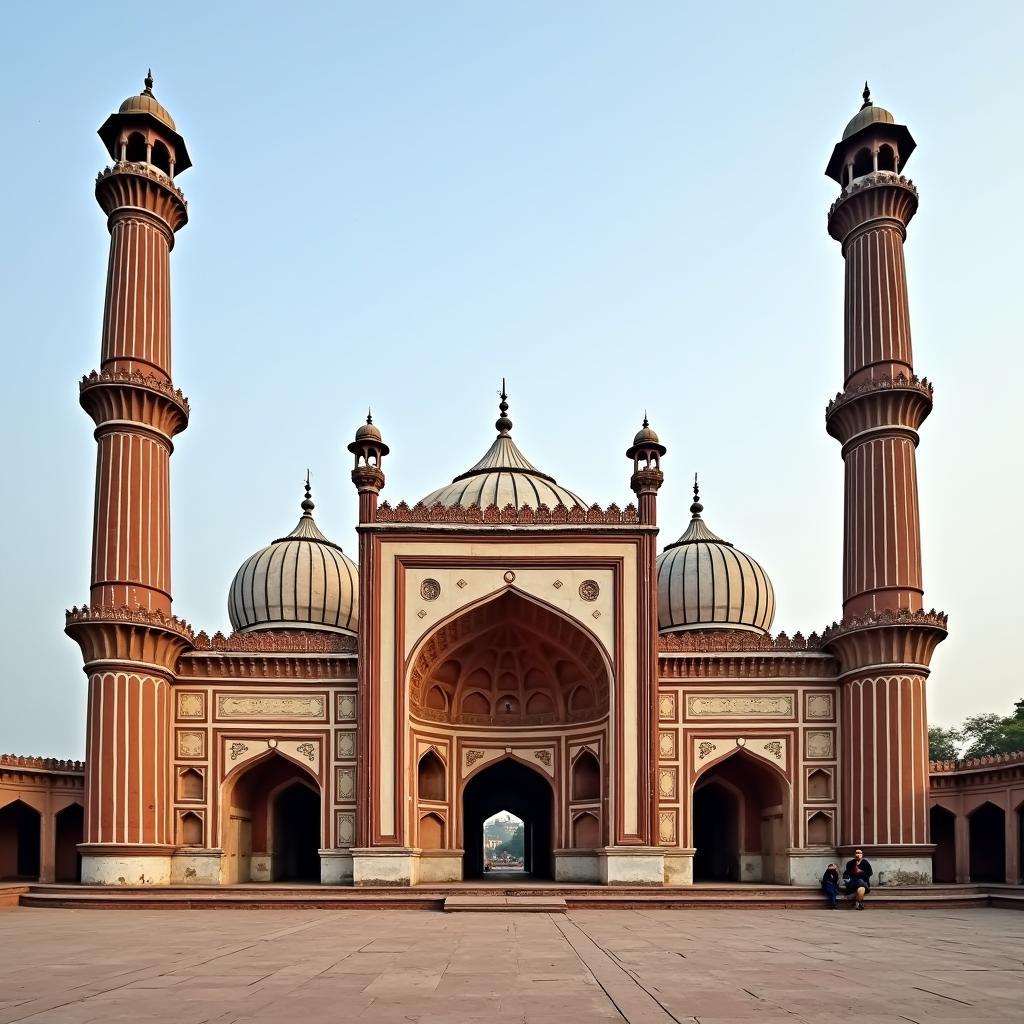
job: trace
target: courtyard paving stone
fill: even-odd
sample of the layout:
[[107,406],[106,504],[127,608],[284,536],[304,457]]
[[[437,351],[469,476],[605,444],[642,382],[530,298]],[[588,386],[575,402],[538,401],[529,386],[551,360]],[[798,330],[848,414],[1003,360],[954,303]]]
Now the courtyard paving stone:
[[590,1021],[626,1021],[630,1024],[714,1024],[718,1022],[905,1022],[1012,1021],[1024,1019],[1024,913],[991,909],[852,912],[741,910],[600,910],[545,914],[282,910],[151,911],[10,909],[0,912],[0,1024],[84,1024],[119,1021],[194,1024],[316,1024],[320,1021],[413,1024],[585,1024]]

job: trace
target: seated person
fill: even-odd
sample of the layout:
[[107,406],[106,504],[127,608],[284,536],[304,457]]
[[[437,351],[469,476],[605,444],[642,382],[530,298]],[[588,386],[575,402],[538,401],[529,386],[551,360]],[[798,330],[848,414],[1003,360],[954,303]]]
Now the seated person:
[[870,890],[870,879],[873,873],[872,867],[861,849],[855,849],[854,858],[847,862],[844,872],[843,879],[846,893],[854,898],[853,906],[860,910],[864,909],[864,898]]
[[840,878],[836,863],[829,863],[821,879],[821,887],[829,901],[832,909],[836,909],[840,883]]

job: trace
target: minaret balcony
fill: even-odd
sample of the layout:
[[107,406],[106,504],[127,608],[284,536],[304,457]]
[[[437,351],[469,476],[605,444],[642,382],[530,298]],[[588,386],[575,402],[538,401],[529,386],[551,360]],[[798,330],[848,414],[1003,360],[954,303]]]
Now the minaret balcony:
[[106,369],[101,372],[93,371],[80,381],[80,403],[93,419],[98,428],[112,423],[132,423],[160,434],[168,441],[187,427],[190,411],[188,400],[180,390],[154,376],[123,369]]
[[851,234],[858,228],[865,227],[879,221],[890,221],[903,232],[918,208],[918,191],[912,180],[896,172],[886,171],[874,171],[853,180],[830,207],[828,215],[828,230],[830,235],[845,246],[851,241]]
[[150,214],[170,230],[169,242],[173,246],[173,234],[188,222],[188,205],[183,192],[166,173],[154,165],[143,162],[121,161],[105,168],[98,173],[96,180],[96,199],[109,218],[119,210],[129,208]]
[[927,378],[901,375],[895,377],[881,376],[858,384],[839,394],[828,404],[825,415],[827,432],[847,448],[875,436],[888,435],[910,436],[916,446],[918,439],[917,431],[932,409],[934,388]]

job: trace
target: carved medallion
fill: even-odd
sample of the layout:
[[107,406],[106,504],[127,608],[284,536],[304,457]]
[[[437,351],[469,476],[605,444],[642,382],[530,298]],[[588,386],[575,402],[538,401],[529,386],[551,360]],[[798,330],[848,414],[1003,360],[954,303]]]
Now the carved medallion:
[[336,734],[336,757],[339,759],[351,758],[355,756],[356,739],[356,735],[354,731],[341,731]]
[[600,594],[600,586],[594,579],[587,579],[580,583],[578,590],[580,598],[585,601],[592,602],[597,600]]
[[818,720],[831,720],[833,716],[833,698],[831,694],[809,694],[806,699],[806,718]]
[[205,716],[205,704],[203,694],[187,692],[177,694],[177,712],[179,719],[195,719],[202,720]]
[[805,734],[805,749],[807,758],[831,758],[833,754],[833,735],[831,731],[816,731],[808,730]]
[[428,601],[434,601],[441,595],[441,585],[436,579],[428,578],[422,581],[420,588],[420,594],[423,600]]
[[355,837],[355,815],[351,812],[336,812],[336,848],[346,848],[351,847]]

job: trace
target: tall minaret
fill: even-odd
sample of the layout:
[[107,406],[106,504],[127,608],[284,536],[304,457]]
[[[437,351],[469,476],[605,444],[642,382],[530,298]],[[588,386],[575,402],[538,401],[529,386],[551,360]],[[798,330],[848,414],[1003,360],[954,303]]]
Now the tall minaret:
[[89,606],[70,612],[66,629],[82,647],[89,682],[85,835],[82,878],[100,882],[166,881],[174,836],[170,815],[169,738],[170,681],[177,658],[190,639],[189,628],[171,616],[170,532],[170,459],[174,436],[187,426],[189,404],[171,382],[171,314],[169,258],[176,232],[187,222],[186,201],[173,178],[191,165],[185,144],[168,112],[154,97],[151,73],[141,94],[129,97],[98,131],[114,163],[96,177],[96,198],[105,215],[111,236],[101,337],[100,368],[81,380],[80,402],[96,423],[97,461]]
[[945,636],[945,615],[922,612],[922,578],[916,457],[918,430],[932,408],[932,385],[914,375],[904,254],[907,226],[918,208],[918,190],[901,172],[916,145],[908,130],[886,110],[873,104],[866,83],[861,109],[848,124],[825,170],[842,188],[829,212],[828,231],[842,245],[845,267],[844,390],[827,407],[826,430],[841,442],[845,469],[843,585],[843,621],[825,634],[840,664],[841,780],[840,846],[867,844],[894,871],[930,876],[928,837],[928,757],[925,683],[934,646]]

